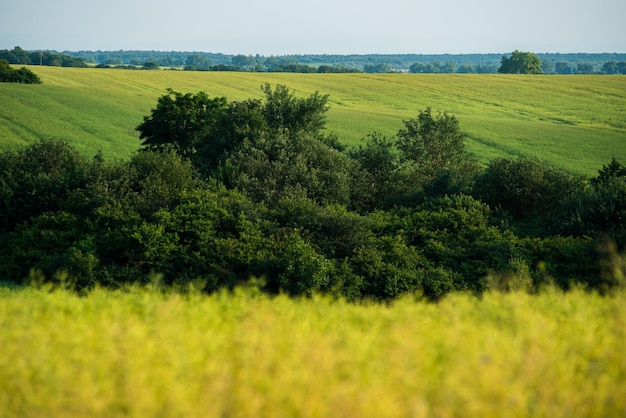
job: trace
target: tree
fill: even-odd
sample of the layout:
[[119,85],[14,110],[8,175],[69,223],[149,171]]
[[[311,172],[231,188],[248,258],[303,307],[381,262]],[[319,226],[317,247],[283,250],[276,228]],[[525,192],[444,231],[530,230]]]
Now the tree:
[[626,185],[626,166],[618,162],[616,158],[613,158],[609,164],[603,165],[602,169],[598,171],[598,176],[591,179],[591,183],[595,186],[608,185],[612,183],[620,183]]
[[389,64],[385,63],[381,63],[377,64],[366,64],[364,67],[364,72],[367,73],[388,73],[393,71],[392,67]]
[[266,96],[265,104],[263,108],[263,114],[267,122],[269,128],[276,130],[286,130],[294,134],[300,132],[307,132],[317,137],[325,126],[326,113],[328,110],[328,95],[320,95],[317,91],[307,98],[298,98],[284,85],[279,85],[273,90],[267,82],[262,88]]
[[564,62],[557,62],[555,65],[555,72],[559,74],[572,74],[572,68],[568,63]]
[[264,202],[271,207],[282,198],[294,196],[310,198],[319,204],[341,203],[348,204],[350,196],[351,175],[354,164],[349,157],[323,143],[317,138],[306,132],[301,132],[295,135],[285,132],[277,132],[270,135],[264,135],[255,143],[247,142],[226,160],[222,172],[222,180],[240,190],[254,201]]
[[616,61],[610,61],[605,63],[604,63],[601,69],[602,73],[607,74],[617,74],[618,70],[617,63]]
[[507,74],[541,74],[543,73],[541,65],[541,61],[537,55],[529,52],[522,52],[515,50],[510,57],[503,56],[501,60],[501,65],[497,72]]
[[353,205],[361,209],[372,209],[384,203],[393,194],[397,184],[396,178],[398,173],[398,155],[394,140],[386,137],[379,133],[374,133],[363,139],[365,144],[350,152],[351,157],[359,163],[363,173],[359,175],[355,174],[355,179],[361,180],[353,184],[352,197]]
[[201,54],[192,54],[187,57],[185,63],[185,70],[200,70],[204,71],[209,70],[212,64],[210,59],[205,56]]
[[232,65],[239,67],[246,70],[252,70],[255,68],[257,61],[255,57],[251,56],[239,55],[235,55],[237,56],[232,57],[231,61]]
[[401,161],[408,176],[407,181],[414,185],[419,184],[428,188],[434,188],[433,192],[441,194],[459,191],[454,189],[459,186],[473,175],[476,169],[473,155],[466,151],[464,145],[465,134],[460,130],[458,121],[455,117],[444,112],[434,116],[428,107],[425,111],[421,111],[416,118],[404,121],[405,127],[398,132],[396,145],[400,152]]
[[205,132],[205,136],[197,144],[198,153],[194,159],[198,168],[205,173],[215,170],[233,154],[241,150],[245,141],[247,147],[266,146],[260,142],[274,141],[276,145],[285,138],[296,138],[303,134],[324,141],[328,140],[323,133],[325,126],[325,114],[328,109],[328,95],[321,95],[317,92],[306,98],[299,98],[284,85],[277,85],[274,90],[268,83],[261,87],[266,96],[264,101],[253,99],[228,104],[218,116],[214,124]]
[[10,82],[26,84],[40,84],[42,83],[39,77],[27,68],[23,67],[17,70],[11,68],[7,60],[0,59],[0,82]]
[[549,74],[555,72],[555,64],[551,61],[546,59],[542,61],[541,66],[543,73]]
[[144,61],[142,68],[146,70],[157,70],[160,68],[158,64],[155,60],[149,60],[145,62]]
[[584,63],[579,63],[577,64],[576,73],[579,74],[589,74],[593,73],[595,67],[591,64],[582,62]]
[[168,89],[168,93],[158,99],[157,107],[153,109],[151,115],[144,117],[144,121],[136,128],[140,133],[140,139],[144,140],[142,145],[150,150],[159,151],[173,150],[188,159],[195,153],[198,142],[204,138],[216,122],[220,114],[224,112],[227,102],[225,98],[210,98],[205,92],[200,92],[194,95],[190,93],[184,94]]
[[581,188],[581,179],[566,171],[555,167],[543,162],[527,158],[509,159],[500,158],[492,161],[484,172],[477,178],[474,190],[475,196],[494,208],[500,207],[505,210],[516,219],[545,218],[559,209],[562,201],[566,200]]

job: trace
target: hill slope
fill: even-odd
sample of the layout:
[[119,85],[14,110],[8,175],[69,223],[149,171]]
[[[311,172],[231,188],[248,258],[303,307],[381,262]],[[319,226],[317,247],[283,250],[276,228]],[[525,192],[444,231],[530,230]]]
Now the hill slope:
[[328,128],[339,136],[340,141],[350,145],[358,145],[360,138],[375,130],[392,136],[402,125],[402,119],[415,117],[419,110],[428,107],[456,115],[468,136],[467,147],[485,160],[500,156],[535,156],[582,174],[593,174],[613,157],[626,159],[626,76],[528,76],[492,75],[326,74],[236,73],[57,68],[53,67],[29,67],[44,81],[42,85],[0,84],[0,149],[8,149],[46,137],[64,138],[83,152],[92,154],[101,149],[107,156],[126,158],[141,145],[135,128],[156,104],[156,100],[169,87],[182,92],[206,91],[210,96],[226,96],[230,101],[263,96],[260,87],[263,83],[282,84],[305,96],[316,91],[330,95],[331,108],[328,114]]

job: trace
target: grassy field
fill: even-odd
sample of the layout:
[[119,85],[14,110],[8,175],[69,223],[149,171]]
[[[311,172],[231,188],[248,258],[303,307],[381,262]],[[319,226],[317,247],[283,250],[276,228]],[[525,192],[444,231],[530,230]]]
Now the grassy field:
[[29,67],[43,79],[43,85],[0,84],[0,149],[11,149],[43,137],[65,138],[83,152],[93,154],[99,150],[114,158],[125,158],[140,146],[135,128],[156,104],[156,100],[169,87],[182,92],[206,91],[210,96],[224,96],[231,100],[262,97],[261,83],[284,84],[299,94],[308,95],[316,91],[330,95],[328,126],[345,144],[356,145],[363,136],[376,131],[392,135],[402,126],[402,120],[416,116],[419,110],[428,107],[456,115],[468,136],[467,147],[486,161],[498,156],[535,156],[581,174],[592,175],[612,158],[626,159],[626,76],[558,76],[378,74],[313,74],[150,71]]
[[4,417],[261,417],[265,416],[336,417],[621,417],[626,409],[626,305],[623,294],[605,298],[575,290],[566,294],[549,290],[539,295],[489,293],[480,298],[454,293],[435,305],[403,298],[392,305],[355,305],[324,298],[296,300],[281,296],[272,298],[241,291],[210,296],[171,294],[136,288],[124,291],[95,290],[81,297],[64,291],[0,289],[0,410]]

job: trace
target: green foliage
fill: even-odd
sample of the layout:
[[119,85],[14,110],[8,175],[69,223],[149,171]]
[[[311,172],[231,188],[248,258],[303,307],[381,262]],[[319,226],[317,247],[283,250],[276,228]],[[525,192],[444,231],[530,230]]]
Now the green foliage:
[[108,162],[100,153],[90,160],[61,140],[44,140],[20,151],[0,153],[0,276],[22,283],[33,270],[40,277],[79,289],[100,284],[115,287],[137,282],[188,288],[190,283],[207,291],[236,288],[258,277],[250,286],[267,292],[306,296],[321,292],[356,300],[367,298],[388,302],[405,294],[436,300],[455,290],[480,294],[487,290],[534,289],[551,280],[564,289],[574,282],[607,293],[619,287],[623,280],[608,278],[606,271],[622,271],[602,266],[593,238],[608,235],[621,247],[623,239],[624,168],[615,160],[603,168],[588,186],[579,178],[533,159],[496,159],[478,175],[474,157],[464,149],[464,136],[455,117],[446,113],[434,115],[429,107],[408,121],[393,139],[375,132],[358,148],[344,153],[334,144],[336,138],[324,131],[328,97],[317,94],[301,99],[285,87],[264,85],[265,101],[253,99],[236,102],[170,91],[138,128],[147,132],[145,149],[126,161]]
[[474,157],[464,149],[465,134],[460,130],[458,120],[453,116],[446,113],[433,116],[431,108],[419,112],[417,118],[404,121],[405,127],[398,132],[397,148],[399,149],[404,172],[407,177],[404,181],[421,184],[427,189],[427,194],[443,194],[462,191],[467,188],[467,181],[474,175],[476,168]]
[[501,65],[498,71],[499,73],[510,74],[543,74],[541,61],[537,55],[529,52],[522,52],[515,50],[510,57],[503,56],[501,60]]
[[253,144],[248,142],[241,150],[230,157],[227,162],[232,169],[222,171],[222,179],[228,184],[238,188],[255,201],[274,204],[284,197],[295,196],[306,197],[314,200],[320,204],[339,203],[348,204],[350,195],[351,169],[354,165],[348,157],[304,132],[297,135],[281,132],[272,137],[266,137]]
[[39,65],[65,67],[77,67],[84,68],[88,66],[83,59],[76,57],[51,51],[26,51],[19,47],[16,47],[12,50],[0,50],[0,60],[4,59],[13,64]]
[[194,159],[194,163],[201,172],[210,173],[219,169],[226,161],[230,155],[241,149],[244,143],[255,143],[261,139],[267,131],[267,122],[263,115],[263,104],[261,100],[249,99],[244,101],[228,103],[227,108],[220,114],[213,127],[207,132],[205,137],[197,143],[197,154]]
[[328,288],[333,270],[333,265],[330,261],[320,254],[307,242],[301,236],[299,232],[296,230],[289,233],[278,243],[275,255],[269,264],[270,270],[273,274],[268,284],[269,289],[274,290],[279,289],[291,295],[311,295]]
[[27,84],[41,84],[42,82],[40,78],[34,73],[28,69],[24,67],[20,69],[16,70],[11,68],[7,60],[0,59],[0,82],[9,82]]
[[596,177],[591,179],[589,187],[581,189],[568,200],[565,206],[568,210],[570,217],[564,220],[563,232],[579,236],[588,236],[605,239],[610,239],[616,242],[620,249],[626,248],[626,168],[614,158],[610,163],[603,166]]
[[317,92],[304,99],[298,98],[284,85],[279,85],[273,90],[268,82],[262,88],[266,98],[263,110],[263,114],[270,129],[277,130],[287,130],[294,135],[301,132],[307,132],[316,135],[320,133],[325,127],[326,113],[328,110],[328,95],[321,95]]
[[535,275],[534,280],[537,285],[546,284],[546,281],[553,282],[563,289],[567,289],[577,282],[588,289],[600,290],[604,287],[598,267],[598,256],[594,240],[588,237],[576,238],[578,237],[554,235],[543,238],[527,238],[520,241],[521,250],[526,256],[529,265],[538,267],[536,272],[542,275]]
[[353,208],[364,210],[371,210],[382,204],[386,206],[386,202],[398,200],[398,195],[403,192],[399,186],[399,156],[394,141],[379,133],[374,133],[364,138],[365,144],[350,152],[350,156],[359,163],[360,170],[354,172],[354,181],[351,191]]
[[510,231],[503,231],[496,224],[487,205],[469,196],[459,195],[450,197],[431,199],[412,209],[402,209],[394,211],[397,217],[395,222],[409,244],[419,249],[430,262],[442,269],[431,273],[431,282],[430,287],[437,288],[442,286],[432,281],[436,277],[441,277],[445,284],[451,280],[448,276],[453,278],[452,284],[447,284],[444,288],[448,289],[467,290],[479,293],[484,290],[484,279],[491,270],[500,271],[506,267],[508,261],[513,254],[517,239]]
[[60,140],[42,140],[16,152],[0,154],[0,214],[0,230],[11,230],[23,222],[47,212],[55,212],[61,210],[72,189],[83,187],[87,181],[85,169],[87,163],[85,158],[65,142]]
[[622,184],[626,183],[626,166],[617,161],[614,157],[609,164],[605,164],[599,172],[597,177],[591,179],[591,184],[597,187],[606,186],[613,184]]
[[206,93],[200,92],[195,95],[190,93],[184,94],[168,88],[168,94],[160,97],[156,108],[152,110],[151,115],[144,117],[144,121],[136,128],[140,133],[140,138],[144,139],[143,146],[150,150],[162,151],[167,150],[174,150],[187,159],[191,157],[196,150],[197,143],[204,138],[216,122],[220,113],[224,111],[228,101],[224,98],[218,98],[210,99]]
[[391,300],[407,293],[419,293],[422,289],[422,281],[423,267],[428,265],[427,260],[422,256],[417,248],[407,245],[400,236],[386,235],[378,238],[357,249],[350,261],[353,271],[363,277],[363,286],[362,295],[371,297],[381,300]]
[[528,219],[532,217],[539,218],[546,217],[561,209],[562,202],[569,198],[582,187],[582,180],[573,174],[540,161],[526,158],[519,158],[515,159],[494,159],[486,169],[476,180],[473,193],[478,198],[488,204],[493,208],[502,208],[517,220]]

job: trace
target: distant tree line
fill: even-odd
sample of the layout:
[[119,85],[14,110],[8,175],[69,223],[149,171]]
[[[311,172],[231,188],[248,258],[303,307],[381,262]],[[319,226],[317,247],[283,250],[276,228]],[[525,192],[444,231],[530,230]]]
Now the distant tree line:
[[28,69],[24,67],[16,70],[12,68],[6,60],[0,58],[0,82],[9,82],[27,84],[41,84],[42,82],[40,78],[34,73]]
[[[278,56],[244,55],[230,55],[218,53],[167,51],[62,51],[26,51],[16,46],[13,50],[0,50],[0,59],[5,59],[11,64],[34,65],[46,65],[70,67],[84,67],[89,64],[101,67],[156,69],[160,67],[204,71],[233,71],[325,73],[336,72],[355,72],[376,73],[399,72],[424,73],[497,73],[502,63],[503,56],[499,54],[379,54],[349,55],[321,55],[311,54]],[[536,56],[540,59],[542,72],[546,74],[626,74],[626,54],[605,53],[597,54],[576,53],[572,54],[546,53],[537,53]]]
[[0,50],[0,59],[4,59],[10,64],[33,65],[57,66],[64,67],[87,67],[85,61],[81,58],[50,51],[26,51],[19,47],[16,47],[11,50]]
[[[153,61],[162,67],[173,67],[209,71],[271,71],[293,67],[292,70],[299,72],[321,71],[321,66],[352,71],[374,72],[459,73],[496,73],[501,64],[502,54],[372,54],[354,55],[311,54],[274,56],[248,55],[232,55],[202,52],[149,51],[64,51],[65,54],[81,58],[86,62],[96,64],[143,66],[144,62]],[[587,53],[537,53],[536,56],[541,60],[543,73],[549,74],[556,73],[593,73],[624,74],[623,67],[616,68],[618,64],[626,62],[626,54],[608,53],[591,54]]]
[[264,86],[265,98],[231,102],[225,98],[168,90],[138,127],[143,149],[127,161],[108,161],[101,153],[89,159],[61,140],[42,140],[25,148],[0,154],[0,278],[21,282],[42,278],[78,289],[97,285],[118,287],[128,283],[145,283],[158,273],[164,284],[186,288],[190,283],[214,291],[247,283],[253,277],[265,292],[307,296],[317,291],[356,300],[366,298],[387,301],[408,293],[435,300],[455,289],[479,294],[487,289],[536,289],[551,282],[565,289],[574,284],[605,293],[623,287],[624,263],[620,253],[626,245],[626,167],[615,159],[603,166],[594,178],[583,178],[539,161],[525,158],[498,158],[482,168],[464,146],[464,135],[455,116],[423,109],[391,137],[372,132],[357,149],[344,149],[336,137],[324,129],[329,96],[316,93],[301,99],[284,86]]

